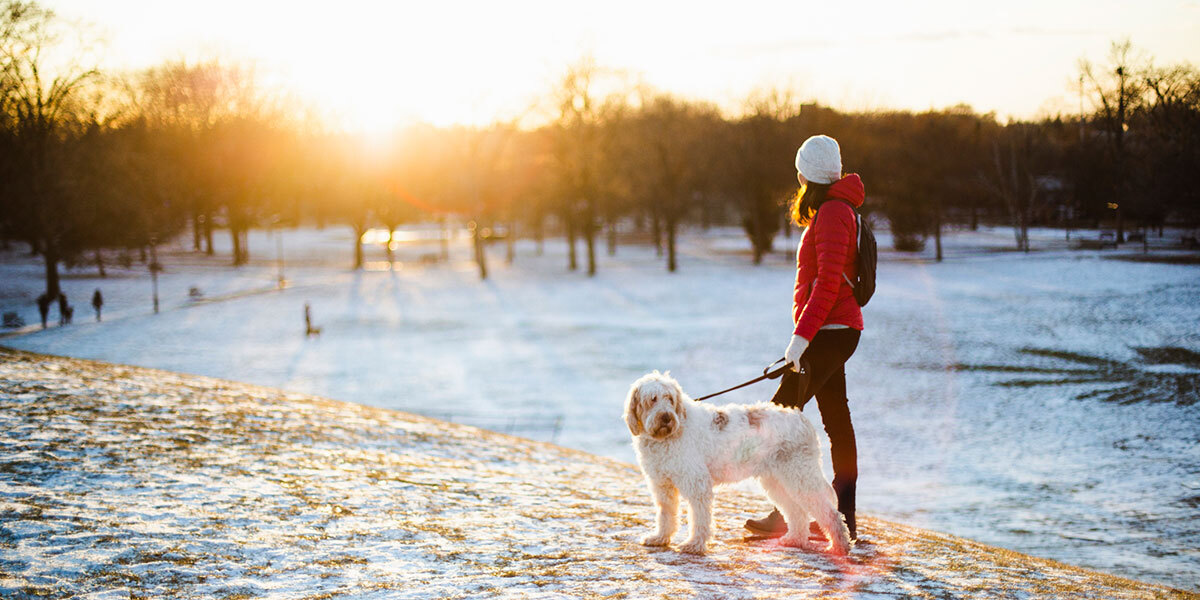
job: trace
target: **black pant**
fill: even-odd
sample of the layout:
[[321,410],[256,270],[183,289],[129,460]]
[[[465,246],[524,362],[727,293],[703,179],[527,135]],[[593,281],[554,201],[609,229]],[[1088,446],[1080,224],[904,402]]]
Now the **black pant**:
[[831,455],[834,477],[832,485],[838,497],[838,510],[844,515],[850,532],[855,534],[855,497],[857,474],[857,455],[856,442],[847,400],[844,364],[855,351],[861,334],[857,329],[819,329],[803,355],[811,374],[806,390],[799,389],[799,376],[790,370],[785,373],[772,400],[775,404],[802,409],[815,394],[823,425],[831,442]]

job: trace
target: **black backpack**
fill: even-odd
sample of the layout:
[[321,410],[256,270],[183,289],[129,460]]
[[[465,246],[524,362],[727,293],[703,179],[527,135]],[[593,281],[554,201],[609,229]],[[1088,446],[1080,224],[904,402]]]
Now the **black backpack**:
[[876,239],[869,225],[862,219],[861,215],[854,205],[844,200],[830,198],[850,206],[855,215],[858,234],[857,239],[857,281],[851,281],[843,272],[843,277],[852,287],[854,296],[859,306],[865,306],[875,292],[876,282],[877,252]]

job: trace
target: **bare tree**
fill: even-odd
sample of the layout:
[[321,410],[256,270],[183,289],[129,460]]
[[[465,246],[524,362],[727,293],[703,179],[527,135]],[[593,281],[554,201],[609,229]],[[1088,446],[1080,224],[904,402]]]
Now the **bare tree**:
[[1013,228],[1017,249],[1026,252],[1030,251],[1029,230],[1035,215],[1044,203],[1039,179],[1053,171],[1053,158],[1056,154],[1049,138],[1035,123],[1012,123],[996,131],[991,144],[991,168],[981,172],[980,180],[985,189],[1004,204]]
[[791,157],[806,135],[820,132],[797,132],[786,124],[799,115],[801,107],[794,95],[785,90],[765,90],[753,93],[746,101],[742,116],[728,125],[726,142],[729,175],[727,193],[737,200],[742,217],[742,225],[751,243],[754,263],[760,264],[764,255],[771,251],[788,191],[795,188],[796,182]]
[[677,269],[677,250],[676,243],[678,227],[698,198],[709,192],[709,176],[713,169],[715,144],[713,140],[720,118],[715,108],[704,104],[686,102],[667,95],[659,95],[650,100],[641,110],[639,117],[640,125],[636,145],[640,150],[638,157],[642,173],[640,179],[648,189],[643,196],[650,199],[650,211],[661,223],[666,245],[668,271],[673,272]]
[[569,250],[569,269],[574,270],[577,266],[575,247],[575,236],[577,231],[582,234],[586,246],[587,272],[590,277],[596,273],[595,241],[605,174],[598,168],[605,146],[603,139],[605,107],[608,96],[621,94],[625,84],[620,74],[600,68],[592,57],[585,56],[570,67],[552,93],[558,118],[550,129],[554,138],[554,156],[560,184],[561,201],[560,210],[567,234]]
[[177,176],[184,180],[181,192],[189,209],[195,250],[213,254],[213,230],[215,213],[220,206],[201,169],[204,164],[200,151],[205,141],[223,123],[254,111],[254,93],[251,88],[252,74],[245,67],[224,64],[217,60],[199,62],[171,61],[138,73],[133,90],[136,109],[143,118],[161,130],[161,135],[176,138],[170,150],[176,154],[181,168]]
[[482,279],[486,279],[488,275],[486,248],[494,231],[491,226],[505,196],[506,182],[502,181],[504,168],[516,131],[516,123],[499,123],[487,128],[462,128],[459,133],[459,157],[461,164],[469,166],[462,173],[466,196],[467,214],[471,214],[473,253]]
[[229,230],[234,249],[233,265],[241,265],[248,261],[247,232],[264,218],[282,184],[275,170],[278,162],[288,151],[288,145],[280,143],[283,131],[292,125],[280,100],[263,89],[254,70],[247,66],[211,60],[197,63],[174,61],[138,73],[133,87],[135,108],[142,117],[176,141],[171,149],[181,167],[176,175],[184,184],[184,202],[188,205],[192,224],[194,249],[199,250],[203,240],[205,253],[212,254],[212,230],[220,212]]
[[[1004,203],[1010,216],[1018,249],[1027,253],[1030,249],[1028,231],[1030,216],[1030,209],[1036,199],[1037,189],[1033,175],[1026,168],[1027,164],[1018,153],[1018,142],[1009,138],[1006,149],[1002,150],[999,142],[994,142],[993,151],[993,171],[994,192]],[[1021,152],[1025,151],[1029,142],[1029,136],[1025,135],[1023,141]]]
[[1125,203],[1129,189],[1127,172],[1129,159],[1126,146],[1126,134],[1129,127],[1131,114],[1140,109],[1143,100],[1144,82],[1135,75],[1142,69],[1141,62],[1134,54],[1131,42],[1127,39],[1112,44],[1109,56],[1109,64],[1099,68],[1084,60],[1080,61],[1081,82],[1091,93],[1091,99],[1096,104],[1098,126],[1105,132],[1113,153],[1116,181],[1114,209],[1117,223],[1117,243],[1123,243],[1125,239],[1124,227]]
[[8,180],[3,194],[5,218],[15,225],[45,259],[46,294],[53,299],[60,294],[58,266],[64,255],[70,232],[78,212],[71,195],[64,192],[56,170],[56,159],[63,155],[63,142],[80,129],[87,109],[81,96],[86,88],[99,77],[98,69],[84,64],[82,47],[70,60],[52,65],[47,57],[52,48],[62,49],[64,38],[70,33],[52,11],[22,0],[1,0],[0,5],[0,107],[6,128],[13,178]]
[[1147,103],[1144,110],[1147,142],[1148,164],[1154,165],[1155,174],[1146,181],[1147,192],[1155,204],[1145,212],[1152,212],[1159,226],[1159,235],[1162,236],[1162,225],[1168,208],[1182,208],[1195,214],[1200,214],[1200,71],[1187,63],[1168,67],[1148,69],[1143,80],[1148,91]]

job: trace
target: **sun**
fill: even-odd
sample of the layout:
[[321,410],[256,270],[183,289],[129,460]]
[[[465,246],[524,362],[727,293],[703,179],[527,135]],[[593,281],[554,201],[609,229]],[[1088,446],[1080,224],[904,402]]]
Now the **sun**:
[[366,136],[389,132],[417,121],[443,126],[457,123],[485,125],[510,112],[510,108],[538,91],[542,70],[538,63],[513,57],[513,53],[536,53],[529,41],[507,40],[501,52],[487,53],[494,32],[474,31],[479,25],[455,20],[442,9],[386,5],[373,7],[370,18],[355,21],[352,26],[329,26],[315,39],[292,27],[261,28],[241,52],[258,60],[265,68],[279,73],[282,84],[301,101],[309,103],[329,120],[331,127]]

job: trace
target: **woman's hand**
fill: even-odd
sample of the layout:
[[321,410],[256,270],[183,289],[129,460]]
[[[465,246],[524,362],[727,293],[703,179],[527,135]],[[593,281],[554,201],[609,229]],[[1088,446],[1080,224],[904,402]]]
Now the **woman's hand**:
[[798,372],[801,370],[800,365],[800,359],[809,344],[809,340],[799,335],[793,334],[789,344],[785,352],[785,362],[792,365],[793,369]]

